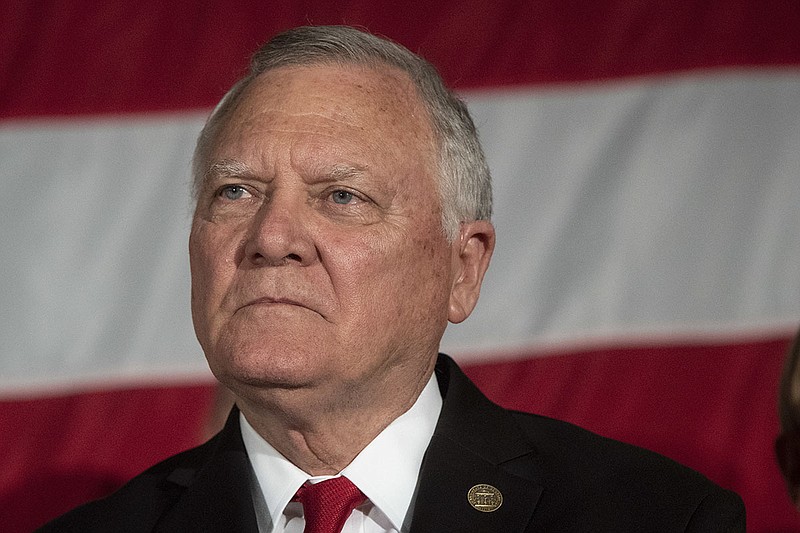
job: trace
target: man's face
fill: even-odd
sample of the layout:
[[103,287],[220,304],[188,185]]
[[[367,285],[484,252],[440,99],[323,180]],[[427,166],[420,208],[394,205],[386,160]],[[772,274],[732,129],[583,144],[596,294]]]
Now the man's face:
[[447,320],[451,289],[459,272],[458,243],[447,243],[441,225],[441,207],[436,183],[435,144],[427,116],[407,76],[394,70],[320,65],[304,67],[284,67],[261,75],[249,87],[219,133],[208,161],[211,168],[201,187],[191,233],[192,309],[196,332],[214,374],[234,390],[250,387],[288,389],[315,387],[324,390],[357,389],[365,385],[406,387],[402,381],[421,380],[430,370]]

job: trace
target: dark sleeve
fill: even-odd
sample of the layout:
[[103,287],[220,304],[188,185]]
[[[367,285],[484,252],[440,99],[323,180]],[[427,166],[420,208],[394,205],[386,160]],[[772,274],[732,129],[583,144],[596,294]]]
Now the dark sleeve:
[[745,532],[746,528],[744,504],[738,495],[730,491],[717,491],[705,497],[692,515],[686,529],[687,532],[705,533],[710,532]]

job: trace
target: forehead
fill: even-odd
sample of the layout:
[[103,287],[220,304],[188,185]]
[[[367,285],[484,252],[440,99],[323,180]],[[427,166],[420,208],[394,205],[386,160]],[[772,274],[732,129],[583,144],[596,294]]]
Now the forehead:
[[245,89],[225,120],[216,140],[217,146],[232,142],[244,135],[277,133],[284,134],[312,134],[324,142],[325,138],[362,149],[380,152],[415,152],[417,158],[435,152],[434,136],[428,114],[413,83],[405,73],[393,67],[331,64],[315,64],[306,66],[287,66],[268,71],[255,78]]

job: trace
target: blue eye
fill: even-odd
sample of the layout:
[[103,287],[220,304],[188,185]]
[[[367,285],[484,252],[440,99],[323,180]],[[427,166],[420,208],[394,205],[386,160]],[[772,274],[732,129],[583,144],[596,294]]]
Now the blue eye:
[[331,193],[331,198],[333,202],[339,204],[344,205],[348,204],[352,202],[354,198],[353,194],[347,191],[343,190],[338,190]]
[[240,199],[248,193],[245,188],[241,186],[237,185],[230,185],[222,188],[219,195],[228,200],[236,200]]

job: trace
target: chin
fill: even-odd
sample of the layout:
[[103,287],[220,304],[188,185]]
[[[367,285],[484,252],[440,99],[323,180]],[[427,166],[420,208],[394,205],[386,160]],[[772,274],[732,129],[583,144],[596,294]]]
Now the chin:
[[324,373],[318,366],[319,360],[311,357],[307,354],[294,352],[290,353],[283,351],[266,349],[262,346],[255,350],[237,350],[234,355],[209,358],[209,365],[213,373],[219,381],[235,391],[254,388],[263,389],[295,389],[310,386]]

